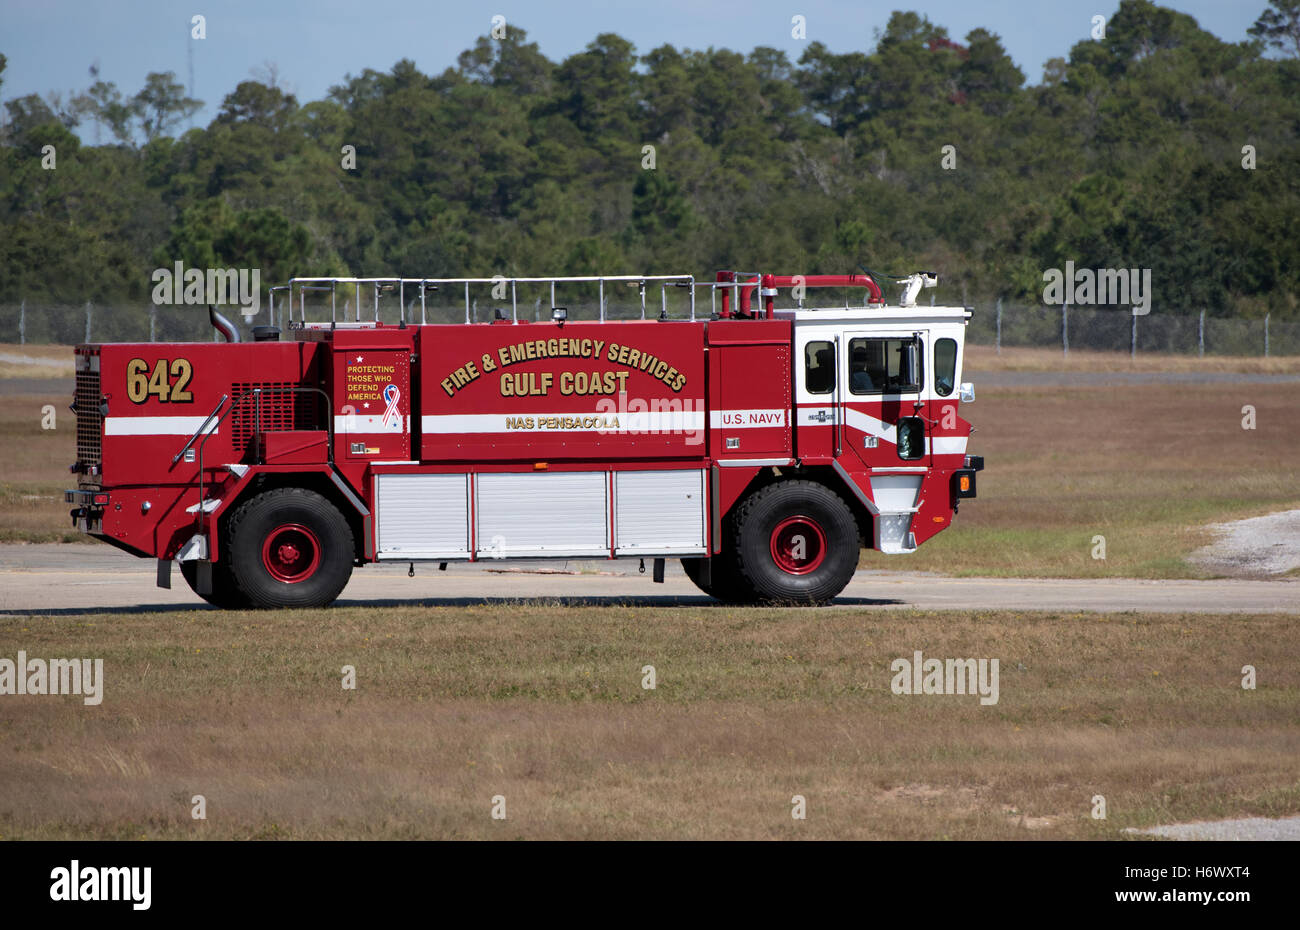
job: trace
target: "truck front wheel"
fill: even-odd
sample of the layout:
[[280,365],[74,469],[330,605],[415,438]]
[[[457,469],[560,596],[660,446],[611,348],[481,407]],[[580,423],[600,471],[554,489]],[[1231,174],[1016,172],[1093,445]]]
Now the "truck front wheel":
[[322,607],[336,600],[351,576],[354,550],[353,535],[346,519],[328,500],[314,492],[299,488],[283,488],[261,493],[240,506],[230,519],[226,536],[227,557],[236,586],[255,608]]
[[856,570],[859,553],[859,533],[853,514],[840,496],[824,485],[804,480],[788,480],[765,486],[743,501],[735,515],[735,544],[739,574],[760,600],[769,603],[820,604],[831,600],[845,588]]
[[194,561],[179,562],[182,576],[195,593],[214,606],[224,610],[247,609],[250,605],[248,598],[237,588],[229,570],[229,563],[225,561],[213,563],[211,567],[212,575],[211,591],[205,595],[198,590],[198,563]]

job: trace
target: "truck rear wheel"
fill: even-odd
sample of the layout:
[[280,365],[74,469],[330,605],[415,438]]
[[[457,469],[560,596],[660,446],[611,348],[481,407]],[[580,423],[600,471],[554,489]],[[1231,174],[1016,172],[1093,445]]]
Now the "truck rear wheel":
[[227,532],[227,557],[236,587],[256,608],[323,607],[337,598],[351,576],[354,551],[353,535],[346,519],[325,497],[302,488],[283,488],[261,493],[239,507],[231,518]]
[[229,570],[229,561],[212,563],[212,591],[206,594],[198,591],[198,563],[194,561],[179,562],[182,576],[193,591],[206,601],[216,607],[226,610],[246,609],[250,607],[250,601],[236,586]]
[[761,601],[769,603],[820,604],[831,600],[846,587],[858,565],[859,533],[853,514],[840,496],[826,486],[806,480],[788,480],[765,486],[751,495],[737,508],[734,534],[739,576]]

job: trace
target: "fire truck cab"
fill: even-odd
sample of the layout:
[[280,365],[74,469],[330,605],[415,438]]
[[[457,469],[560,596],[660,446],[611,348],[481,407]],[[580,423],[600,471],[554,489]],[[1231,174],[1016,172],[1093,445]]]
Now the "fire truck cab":
[[[703,284],[687,274],[525,278],[299,278],[271,291],[271,320],[287,306],[289,331],[258,326],[250,343],[213,309],[224,343],[106,344],[76,347],[77,488],[67,491],[76,527],[158,564],[158,584],[169,587],[173,561],[196,593],[223,608],[322,606],[338,598],[354,568],[368,563],[502,559],[652,559],[658,581],[666,558],[679,558],[693,583],[719,599],[736,602],[823,604],[840,593],[854,574],[862,547],[906,554],[949,525],[961,499],[974,497],[982,458],[966,454],[971,426],[959,413],[974,391],[960,382],[968,308],[916,306],[916,293],[934,277],[911,275],[897,305],[888,306],[871,275],[789,276],[724,271]],[[465,323],[427,323],[427,294],[464,288]],[[570,321],[556,289],[598,288],[599,319]],[[520,319],[519,288],[550,288],[549,319]],[[866,297],[860,305],[809,307],[808,291],[847,288]],[[640,295],[640,318],[609,319],[606,289]],[[470,291],[490,288],[501,307],[480,323]],[[307,321],[308,293],[330,301],[329,321]],[[380,320],[380,299],[397,299],[398,321]],[[355,295],[353,319],[339,318],[338,295]],[[657,289],[661,308],[647,317],[647,295]],[[696,307],[700,290],[708,291],[709,311]],[[373,297],[374,319],[359,319]]]

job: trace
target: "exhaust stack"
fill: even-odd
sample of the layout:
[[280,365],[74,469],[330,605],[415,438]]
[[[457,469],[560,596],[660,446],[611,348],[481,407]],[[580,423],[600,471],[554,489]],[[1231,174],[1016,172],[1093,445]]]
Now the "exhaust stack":
[[225,339],[227,343],[239,343],[241,340],[239,332],[235,325],[228,320],[224,316],[217,312],[214,306],[210,305],[209,310],[210,321],[212,325]]

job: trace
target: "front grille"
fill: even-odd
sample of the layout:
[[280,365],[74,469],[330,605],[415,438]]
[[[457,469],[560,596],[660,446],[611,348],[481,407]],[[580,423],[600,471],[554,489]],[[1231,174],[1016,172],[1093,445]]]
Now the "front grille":
[[102,456],[102,429],[103,417],[100,409],[101,399],[101,383],[99,370],[80,370],[76,372],[74,402],[76,415],[77,461],[83,465],[100,465]]
[[[299,386],[291,382],[232,382],[231,396],[236,405],[230,415],[231,441],[236,451],[246,451],[255,433],[295,430],[318,429],[317,420],[318,396],[311,392],[294,392],[287,390]],[[263,389],[259,402],[256,396],[249,396],[240,401],[239,397],[256,388]]]

